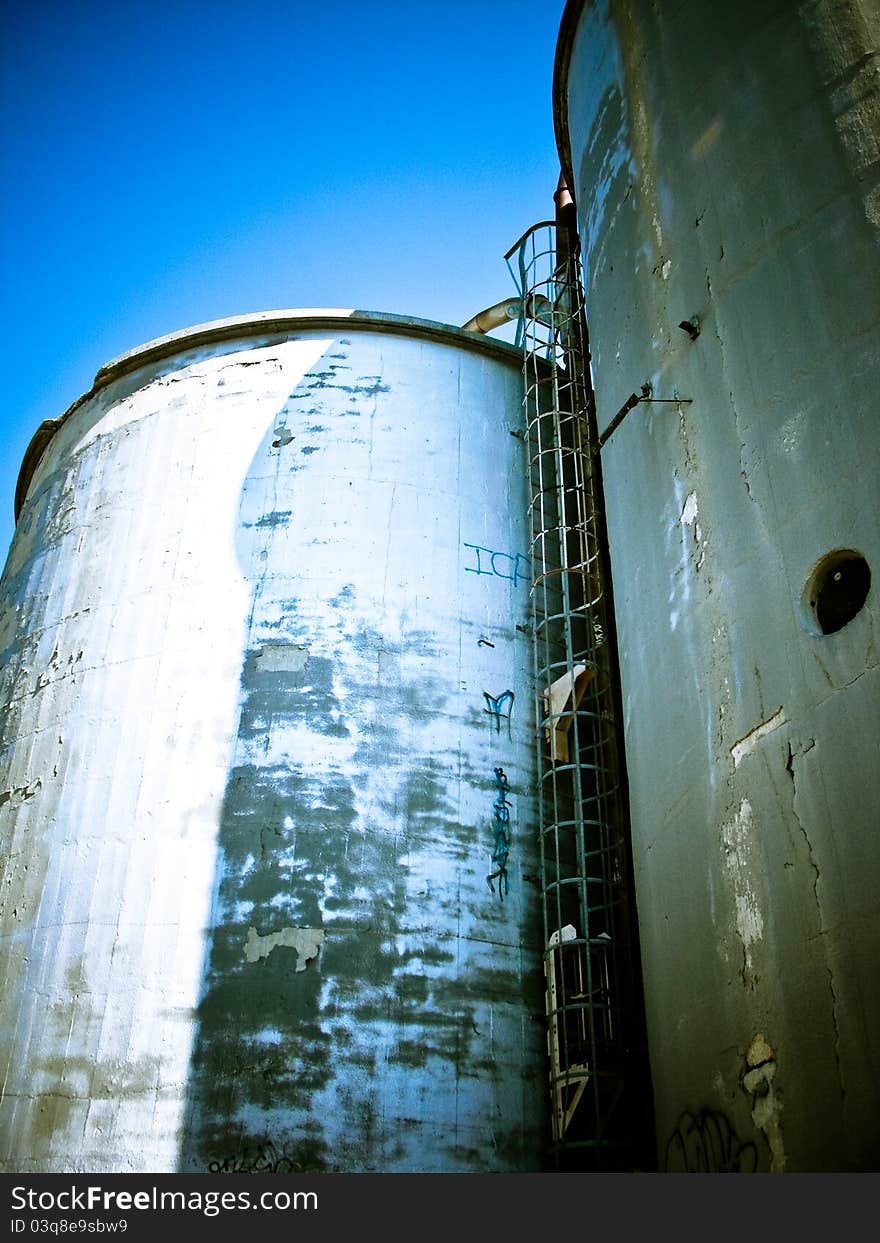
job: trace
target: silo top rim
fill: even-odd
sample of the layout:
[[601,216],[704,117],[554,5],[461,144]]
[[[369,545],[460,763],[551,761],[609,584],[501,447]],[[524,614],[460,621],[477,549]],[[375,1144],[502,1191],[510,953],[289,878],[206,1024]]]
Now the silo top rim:
[[567,119],[567,87],[573,43],[579,21],[584,10],[594,0],[568,0],[561,19],[556,49],[553,78],[552,95],[554,128],[561,169],[570,193],[577,199],[577,191],[572,164]]
[[95,388],[99,388],[145,364],[199,345],[263,333],[292,332],[304,330],[347,329],[354,331],[375,331],[422,338],[486,352],[505,361],[521,364],[522,357],[520,349],[508,343],[444,323],[390,313],[340,308],[307,308],[264,311],[205,322],[154,339],[116,357],[101,367],[95,378]]
[[17,521],[35,471],[49,442],[72,413],[107,385],[139,368],[199,346],[261,335],[292,335],[304,331],[354,331],[382,333],[418,338],[482,353],[508,364],[522,367],[522,351],[514,345],[448,324],[389,313],[337,308],[321,309],[291,309],[266,311],[214,320],[161,336],[116,357],[98,369],[92,388],[76,400],[61,417],[44,421],[34,434],[26,450],[19,473],[14,502],[14,514]]

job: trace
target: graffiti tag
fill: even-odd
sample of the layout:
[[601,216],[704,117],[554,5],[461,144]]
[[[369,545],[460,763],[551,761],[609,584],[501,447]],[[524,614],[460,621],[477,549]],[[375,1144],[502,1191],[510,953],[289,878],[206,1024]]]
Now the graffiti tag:
[[[511,719],[511,714],[515,696],[513,691],[508,689],[496,698],[484,691],[483,694],[488,706],[484,710],[495,723],[495,732],[500,733],[502,719],[507,720],[508,737],[510,737]],[[504,704],[508,705],[505,713]]]
[[723,1114],[704,1108],[697,1116],[685,1111],[679,1118],[677,1126],[666,1145],[665,1164],[666,1172],[726,1173],[756,1172],[758,1160],[756,1145],[750,1141],[741,1142],[728,1118]]
[[517,584],[521,581],[531,581],[531,559],[522,553],[511,554],[493,550],[464,542],[463,546],[475,552],[476,565],[465,566],[465,571],[483,575],[493,575]]
[[234,1155],[230,1155],[210,1161],[208,1167],[209,1174],[247,1174],[260,1173],[277,1174],[306,1172],[301,1164],[292,1157],[284,1150],[279,1151],[274,1142],[270,1141],[254,1149],[244,1148]]
[[502,903],[505,894],[509,892],[509,878],[507,867],[510,850],[510,837],[509,828],[511,804],[507,798],[510,788],[508,778],[501,767],[494,768],[496,787],[498,792],[493,805],[494,848],[490,860],[497,865],[497,869],[487,876],[487,882],[491,891],[495,892],[493,881],[497,879],[499,896]]

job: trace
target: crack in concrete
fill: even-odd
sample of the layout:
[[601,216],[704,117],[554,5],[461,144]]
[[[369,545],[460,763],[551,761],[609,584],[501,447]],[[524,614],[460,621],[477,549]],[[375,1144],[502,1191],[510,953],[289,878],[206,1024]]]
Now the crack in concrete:
[[[797,757],[802,757],[815,747],[815,739],[810,739],[807,743],[794,748],[789,742],[789,757],[785,767],[792,781],[792,810],[794,819],[806,842],[809,862],[814,872],[813,891],[819,922],[819,936],[824,935],[828,930],[824,925],[822,908],[818,890],[820,870],[815,858],[812,844],[807,828],[798,811],[798,793],[795,761]],[[832,969],[826,960],[826,968],[831,999],[831,1014],[834,1033],[834,1056],[841,1093],[841,1099],[845,1102],[846,1094],[840,1048],[839,1007]]]
[[740,939],[742,948],[742,964],[738,973],[741,979],[744,988],[750,988],[750,982],[748,977],[749,967],[749,957],[746,942],[739,928],[737,928],[737,933]]
[[746,448],[745,442],[741,442],[740,447],[740,474],[743,480],[748,497],[756,504],[758,503],[752,493],[745,460],[744,460]]
[[841,1093],[841,1100],[845,1103],[847,1094],[843,1076],[843,1069],[840,1051],[840,1034],[838,1022],[839,1011],[838,1006],[838,1000],[834,985],[834,979],[831,967],[826,963],[826,969],[828,976],[829,989],[831,996],[831,1013],[834,1032],[834,1042],[833,1046],[836,1066]]
[[819,928],[820,934],[824,932],[822,910],[818,892],[818,885],[820,877],[820,870],[815,859],[812,844],[806,826],[800,816],[798,809],[798,796],[795,760],[796,756],[802,756],[815,746],[815,742],[812,738],[807,745],[794,747],[789,741],[786,769],[792,782],[792,813],[795,821],[803,837],[807,847],[809,863],[814,872],[813,889],[819,920]]
[[817,701],[815,707],[820,707],[835,695],[839,694],[850,687],[856,682],[868,674],[876,671],[880,666],[873,665],[868,667],[840,687],[836,687],[827,695],[822,699]]

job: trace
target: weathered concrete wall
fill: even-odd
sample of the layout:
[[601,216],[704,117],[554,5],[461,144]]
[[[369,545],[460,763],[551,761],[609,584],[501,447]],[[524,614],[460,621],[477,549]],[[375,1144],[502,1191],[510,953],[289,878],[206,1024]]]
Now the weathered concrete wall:
[[[63,419],[36,466],[2,583],[2,1025],[4,1092],[0,1108],[0,1161],[6,1170],[521,1170],[542,1164],[544,1043],[533,807],[534,762],[527,617],[526,531],[520,374],[514,350],[449,331],[403,336],[338,314],[335,323],[250,326],[223,342],[193,332],[108,370],[96,391]],[[508,890],[487,884],[498,827],[509,816]]]
[[[612,434],[602,453],[621,657],[638,901],[661,1168],[691,1165],[800,1171],[876,1169],[880,1155],[880,854],[877,849],[878,759],[877,577],[880,567],[877,393],[880,389],[878,6],[853,0],[814,3],[599,0],[570,5],[562,25],[556,92],[561,151],[569,150],[581,231],[600,431],[645,383],[657,398],[686,397],[690,404],[638,404]],[[874,576],[863,608],[834,633],[821,633],[808,584],[821,559],[838,549],[860,554]],[[839,592],[857,561],[835,569],[827,590]]]

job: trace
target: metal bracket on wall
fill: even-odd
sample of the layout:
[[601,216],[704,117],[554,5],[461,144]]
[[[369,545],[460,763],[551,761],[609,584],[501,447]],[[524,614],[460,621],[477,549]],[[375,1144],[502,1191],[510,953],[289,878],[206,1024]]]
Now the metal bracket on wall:
[[693,399],[680,398],[676,397],[666,399],[654,397],[651,392],[649,385],[643,385],[641,394],[631,394],[604,431],[599,436],[593,450],[594,455],[598,454],[627,415],[636,405],[643,403],[674,404],[678,405],[691,404]]

